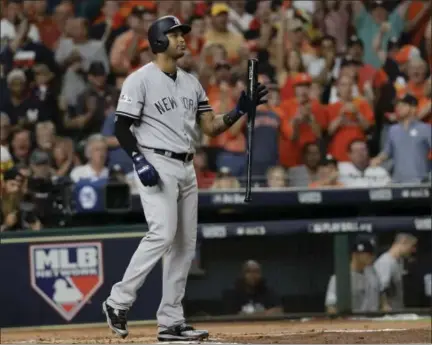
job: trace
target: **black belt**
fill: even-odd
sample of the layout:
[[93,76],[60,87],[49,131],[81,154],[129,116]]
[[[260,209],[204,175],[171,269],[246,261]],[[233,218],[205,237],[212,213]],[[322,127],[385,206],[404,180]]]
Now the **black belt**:
[[176,153],[171,151],[146,147],[145,148],[150,150],[157,154],[162,155],[166,157],[175,159],[184,162],[189,162],[193,160],[194,154],[192,153]]

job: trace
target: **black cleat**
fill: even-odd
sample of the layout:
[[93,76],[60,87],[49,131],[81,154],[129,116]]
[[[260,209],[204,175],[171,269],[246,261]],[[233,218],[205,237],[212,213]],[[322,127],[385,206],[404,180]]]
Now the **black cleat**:
[[160,332],[158,334],[158,340],[161,341],[200,341],[205,339],[209,337],[209,332],[206,330],[197,330],[190,326],[186,324],[181,324],[183,325],[176,326]]
[[115,309],[108,305],[105,300],[102,306],[105,315],[107,320],[108,325],[112,331],[123,338],[126,338],[128,334],[127,320],[126,315],[128,310]]

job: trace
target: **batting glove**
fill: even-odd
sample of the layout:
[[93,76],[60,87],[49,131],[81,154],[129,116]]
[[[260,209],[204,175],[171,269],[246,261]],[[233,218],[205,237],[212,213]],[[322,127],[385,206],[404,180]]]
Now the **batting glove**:
[[247,95],[245,91],[242,91],[241,95],[237,103],[236,110],[238,114],[243,115],[246,113],[248,113],[251,108],[258,106],[262,104],[267,103],[267,101],[264,97],[268,94],[268,90],[265,85],[258,83],[257,85],[255,105],[254,103]]
[[132,158],[134,165],[136,171],[139,178],[143,185],[148,187],[155,186],[159,180],[159,176],[156,170],[145,158],[142,154],[136,153]]

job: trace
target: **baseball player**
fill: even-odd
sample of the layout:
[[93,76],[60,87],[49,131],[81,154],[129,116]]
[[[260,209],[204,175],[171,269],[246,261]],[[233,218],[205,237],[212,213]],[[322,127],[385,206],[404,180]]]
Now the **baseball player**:
[[405,233],[399,233],[396,237],[390,249],[379,257],[374,264],[375,269],[378,274],[380,281],[380,286],[383,297],[383,308],[385,311],[400,310],[404,308],[403,285],[403,258],[411,255],[415,250],[417,242],[417,238],[413,235]]
[[162,299],[157,313],[159,341],[192,341],[207,338],[209,334],[204,330],[197,330],[185,323],[182,305],[188,273],[195,252],[197,229],[198,189],[192,160],[200,135],[199,130],[209,136],[216,136],[229,128],[253,107],[266,103],[265,97],[268,92],[264,85],[257,84],[257,98],[253,102],[243,91],[235,108],[226,114],[215,115],[203,88],[194,76],[177,67],[176,61],[183,56],[186,49],[184,35],[190,32],[190,26],[182,24],[174,15],[158,18],[149,28],[148,39],[156,59],[130,74],[124,81],[116,112],[115,133],[122,147],[132,157],[142,205],[149,230],[134,253],[121,281],[114,285],[108,298],[102,305],[109,327],[123,338],[128,335],[127,312],[135,301],[137,292],[156,263],[163,257],[163,284]]
[[[378,311],[380,307],[380,286],[379,279],[372,265],[375,255],[375,241],[371,238],[367,238],[359,236],[356,241],[352,251],[351,266],[351,296],[352,310],[355,312],[369,312]],[[330,279],[327,290],[325,302],[328,313],[332,314],[337,313],[337,300],[336,277],[334,274]]]

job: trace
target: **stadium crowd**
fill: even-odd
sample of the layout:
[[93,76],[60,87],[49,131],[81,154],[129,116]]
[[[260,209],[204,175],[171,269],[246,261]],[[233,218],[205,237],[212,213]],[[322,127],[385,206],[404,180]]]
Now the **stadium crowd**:
[[[187,37],[188,51],[179,62],[180,67],[198,77],[206,90],[213,109],[218,113],[230,110],[244,87],[248,58],[259,58],[259,81],[270,89],[268,104],[258,107],[256,116],[253,172],[257,186],[273,188],[290,187],[370,187],[398,183],[419,183],[431,180],[431,102],[432,30],[430,1],[342,1],[338,0],[238,1],[160,1],[138,0],[129,1],[91,0],[1,0],[1,21],[0,86],[2,213],[2,230],[18,227],[18,209],[23,200],[61,189],[57,187],[84,179],[119,177],[128,182],[134,192],[133,165],[114,135],[115,109],[122,83],[127,75],[153,59],[146,36],[149,26],[158,17],[172,13],[193,28]],[[245,172],[246,117],[216,138],[203,137],[194,159],[199,189],[237,188],[242,185]],[[29,211],[25,222],[34,229],[40,228],[43,221]]]

